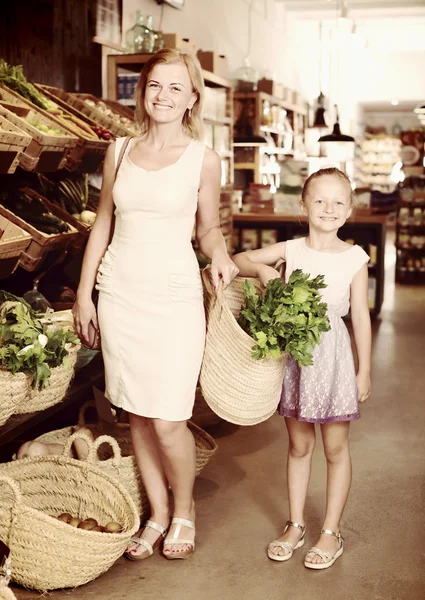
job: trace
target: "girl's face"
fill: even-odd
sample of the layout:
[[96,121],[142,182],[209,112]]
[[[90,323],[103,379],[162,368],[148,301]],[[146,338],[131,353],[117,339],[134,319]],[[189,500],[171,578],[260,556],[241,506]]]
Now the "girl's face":
[[305,204],[310,225],[319,230],[326,232],[336,231],[343,225],[352,213],[351,189],[348,183],[332,175],[324,175],[310,182],[306,199]]
[[150,118],[159,123],[171,123],[177,121],[181,122],[187,109],[191,109],[197,97],[193,90],[188,70],[184,64],[178,63],[175,64],[157,64],[152,70],[148,78],[145,93],[145,108]]

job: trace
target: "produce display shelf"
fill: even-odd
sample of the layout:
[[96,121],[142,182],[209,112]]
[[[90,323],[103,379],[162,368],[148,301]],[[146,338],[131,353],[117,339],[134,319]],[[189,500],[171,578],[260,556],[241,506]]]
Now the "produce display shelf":
[[31,142],[32,138],[3,116],[0,115],[0,173],[5,173],[10,174],[14,172],[19,164],[20,155],[28,146]]
[[93,386],[101,388],[104,377],[104,371],[102,358],[100,352],[91,362],[77,373],[63,401],[43,411],[36,412],[17,415],[12,415],[4,425],[0,427],[0,447],[14,440],[37,425],[70,406],[75,405],[87,398],[90,393]]
[[[28,271],[33,271],[37,268],[48,253],[54,250],[66,250],[71,245],[78,244],[81,234],[77,229],[70,225],[72,230],[68,232],[56,234],[47,234],[40,231],[0,204],[0,215],[6,218],[13,223],[30,234],[32,239],[26,251],[21,254],[20,263],[23,268]],[[49,202],[49,208],[50,212],[59,218],[62,218],[63,212],[61,208]],[[29,195],[39,196],[32,191],[26,192]]]
[[[5,88],[0,86],[0,115],[5,118],[32,138],[31,142],[20,156],[20,166],[29,171],[55,171],[65,166],[69,152],[74,148],[78,141],[76,137],[54,121],[43,111],[25,100],[18,99]],[[51,135],[42,131],[31,125],[30,121],[61,132],[61,135]],[[17,115],[18,111],[21,115],[23,107],[27,111],[25,117]],[[6,99],[9,109],[1,103]]]

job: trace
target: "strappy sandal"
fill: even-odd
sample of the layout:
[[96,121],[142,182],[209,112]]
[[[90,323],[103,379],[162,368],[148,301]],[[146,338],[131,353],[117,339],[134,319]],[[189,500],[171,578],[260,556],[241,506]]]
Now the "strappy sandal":
[[321,563],[312,563],[305,560],[304,563],[305,567],[318,570],[326,569],[332,566],[338,558],[342,555],[343,551],[343,542],[344,540],[340,532],[335,532],[331,530],[326,529],[322,529],[320,533],[334,536],[339,541],[339,547],[335,554],[322,550],[316,547],[311,548],[307,554],[307,555],[311,553],[315,554],[321,558],[323,562]]
[[186,559],[192,555],[195,549],[195,542],[192,540],[180,539],[179,537],[181,530],[182,526],[190,528],[195,530],[195,526],[194,522],[186,519],[180,518],[173,518],[170,525],[177,525],[172,536],[167,537],[164,541],[164,546],[169,545],[184,544],[191,545],[191,548],[182,552],[171,552],[167,554],[163,551],[164,556],[169,560],[178,559]]
[[[290,526],[297,528],[301,530],[302,534],[301,538],[295,546],[286,541],[274,540],[269,544],[267,553],[269,558],[273,560],[281,562],[289,560],[292,556],[294,551],[304,545],[305,526],[299,524],[291,521],[287,521],[283,534],[287,531]],[[278,555],[271,552],[271,548],[283,548],[287,553],[283,555]]]
[[134,561],[143,560],[152,556],[154,552],[158,550],[161,544],[167,533],[167,529],[160,525],[152,521],[148,520],[145,524],[141,536],[142,536],[147,527],[155,530],[162,535],[154,542],[153,546],[145,539],[141,537],[135,536],[131,538],[131,543],[135,543],[138,546],[143,546],[147,553],[143,552],[137,555],[133,554],[133,553],[137,548],[131,551],[126,551],[123,555],[127,558]]

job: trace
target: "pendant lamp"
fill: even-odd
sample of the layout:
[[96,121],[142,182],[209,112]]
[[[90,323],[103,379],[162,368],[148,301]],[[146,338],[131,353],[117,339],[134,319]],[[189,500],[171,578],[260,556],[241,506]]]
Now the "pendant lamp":
[[325,112],[324,103],[325,97],[321,91],[317,99],[317,107],[315,113],[314,124],[313,122],[312,128],[327,128],[327,124],[325,120]]
[[335,104],[336,112],[336,121],[334,125],[332,133],[323,136],[319,138],[319,142],[355,142],[355,139],[351,136],[342,134],[340,129],[338,109]]

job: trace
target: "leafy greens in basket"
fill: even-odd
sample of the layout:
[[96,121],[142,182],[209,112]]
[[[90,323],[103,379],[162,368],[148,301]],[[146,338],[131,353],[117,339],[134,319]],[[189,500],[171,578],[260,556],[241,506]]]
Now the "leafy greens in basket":
[[330,330],[330,324],[327,315],[327,304],[322,302],[319,290],[325,288],[324,276],[320,275],[313,279],[298,268],[293,271],[286,285],[282,278],[270,280],[262,293],[257,292],[252,282],[246,280],[244,284],[244,291],[246,299],[246,306],[242,310],[238,321],[243,330],[251,336],[256,342],[253,348],[252,355],[254,359],[278,358],[282,352],[286,352],[296,360],[300,366],[308,366],[313,364],[312,351],[315,346],[319,344],[323,333]]
[[13,374],[21,372],[32,376],[32,386],[37,389],[42,389],[48,385],[51,369],[66,363],[69,351],[73,344],[79,343],[78,338],[71,332],[57,328],[52,330],[45,319],[38,316],[23,300],[5,292],[0,291],[0,368],[5,368]]

